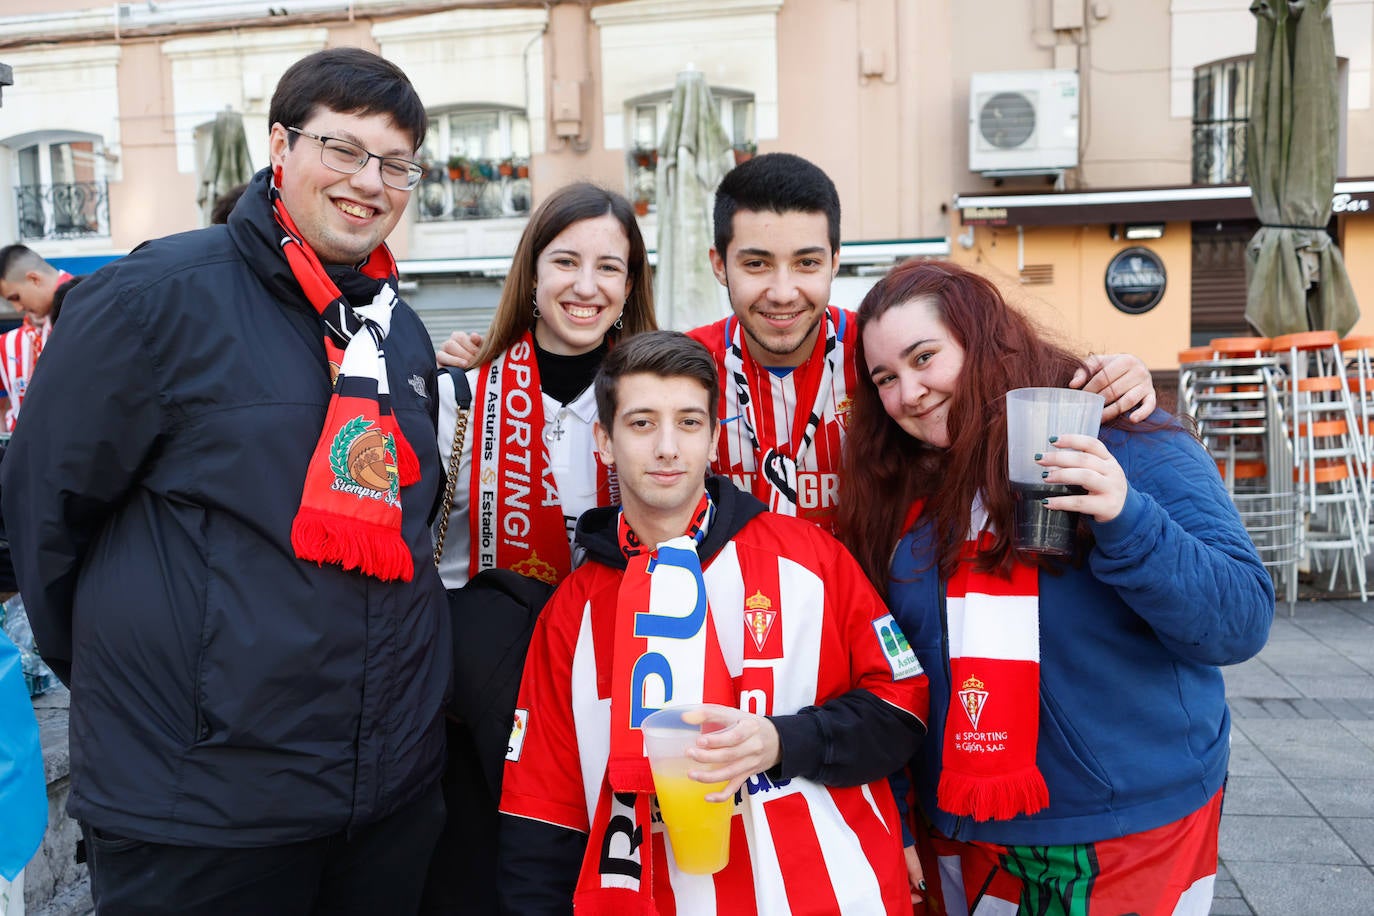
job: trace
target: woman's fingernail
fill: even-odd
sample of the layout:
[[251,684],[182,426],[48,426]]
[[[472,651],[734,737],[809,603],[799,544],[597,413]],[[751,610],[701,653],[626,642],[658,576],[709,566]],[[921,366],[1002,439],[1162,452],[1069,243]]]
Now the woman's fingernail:
[[923,880],[919,881],[917,886],[920,891],[924,892],[927,888],[926,882]]
[[1033,460],[1038,461],[1043,458],[1043,453],[1035,453],[1033,459]]
[[1059,437],[1057,436],[1050,436],[1048,441],[1052,444],[1058,441]]
[[1049,470],[1045,470],[1041,472],[1041,474],[1042,479],[1043,479],[1047,478],[1049,474]]
[[1040,501],[1042,506],[1048,507],[1048,498],[1042,498]]

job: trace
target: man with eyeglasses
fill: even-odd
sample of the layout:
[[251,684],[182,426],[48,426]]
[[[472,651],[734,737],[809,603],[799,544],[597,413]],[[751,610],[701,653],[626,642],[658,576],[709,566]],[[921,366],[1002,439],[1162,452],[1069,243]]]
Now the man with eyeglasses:
[[385,243],[423,171],[413,160],[428,127],[424,108],[403,72],[359,48],[313,53],[285,71],[270,104],[270,165],[255,177],[224,225],[154,240],[91,276],[69,298],[3,467],[3,509],[40,652],[72,690],[70,813],[82,824],[98,913],[267,914],[414,913],[444,810],[438,783],[443,758],[443,703],[451,667],[444,592],[433,563],[427,519],[442,475],[434,445],[435,368],[430,340],[415,313],[397,297],[396,266]]

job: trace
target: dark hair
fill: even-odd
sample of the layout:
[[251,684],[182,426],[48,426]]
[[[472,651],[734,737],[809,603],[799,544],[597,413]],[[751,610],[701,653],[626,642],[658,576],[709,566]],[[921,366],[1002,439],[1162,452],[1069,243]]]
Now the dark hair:
[[[950,262],[907,261],[894,268],[869,291],[858,310],[856,360],[859,383],[854,391],[845,444],[838,519],[842,537],[876,587],[885,594],[892,548],[901,536],[905,515],[915,499],[926,499],[924,514],[933,518],[940,570],[946,576],[953,572],[970,527],[970,510],[977,496],[987,513],[994,542],[979,556],[979,568],[1009,571],[1013,560],[1011,542],[1014,508],[1008,476],[1005,392],[1018,387],[1065,387],[1083,362],[1046,338],[1026,317],[1009,306],[990,280]],[[890,310],[919,300],[931,303],[955,342],[964,350],[964,362],[952,394],[948,414],[949,448],[936,449],[908,435],[886,414],[870,377],[862,338],[867,325]]]
[[16,269],[29,270],[36,270],[43,272],[54,269],[39,255],[27,246],[20,244],[11,244],[0,249],[0,279],[8,279]]
[[581,182],[558,188],[536,208],[518,242],[494,317],[481,347],[475,356],[473,365],[483,365],[507,350],[534,325],[532,306],[538,257],[551,242],[571,224],[610,214],[621,224],[629,243],[627,271],[630,289],[621,320],[623,327],[618,333],[623,337],[657,329],[653,303],[652,276],[643,239],[631,205],[622,195],[591,183]]
[[[315,52],[294,63],[282,76],[271,99],[268,120],[269,127],[279,123],[284,127],[299,127],[308,121],[320,107],[344,114],[372,115],[379,114],[389,117],[396,127],[410,134],[415,151],[422,145],[427,131],[427,114],[409,79],[398,66],[373,53],[356,47],[338,47]],[[298,135],[288,132],[286,141],[293,147]]]
[[610,349],[595,378],[594,387],[600,424],[610,433],[618,406],[618,381],[626,375],[645,373],[664,378],[688,378],[699,382],[707,393],[709,421],[712,425],[716,422],[719,391],[719,378],[715,362],[707,349],[694,339],[676,331],[656,330],[629,337]]
[[50,327],[55,325],[65,299],[70,291],[84,279],[85,275],[72,277],[56,287],[53,294],[51,308],[48,314],[48,322]]
[[791,212],[822,213],[826,216],[832,254],[839,251],[841,213],[839,196],[833,182],[818,166],[798,156],[786,153],[770,153],[756,156],[737,166],[725,175],[716,192],[714,207],[714,245],[723,259],[733,236],[733,217],[737,211],[787,213]]
[[248,186],[246,182],[234,186],[226,191],[215,200],[212,206],[210,218],[210,224],[226,224],[229,215]]

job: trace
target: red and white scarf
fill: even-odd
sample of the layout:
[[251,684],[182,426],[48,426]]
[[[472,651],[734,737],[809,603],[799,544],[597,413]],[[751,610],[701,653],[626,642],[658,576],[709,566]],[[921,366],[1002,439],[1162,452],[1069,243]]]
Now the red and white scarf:
[[[473,497],[468,514],[470,537],[470,575],[491,568],[507,569],[555,585],[571,573],[572,559],[563,512],[547,448],[541,434],[545,420],[541,385],[532,334],[528,332],[480,372],[474,404],[473,424],[478,433],[474,441],[470,480]],[[613,505],[617,499],[609,471],[594,453],[598,471],[597,505]]]
[[[719,643],[706,592],[698,549],[708,530],[715,507],[704,492],[685,534],[648,550],[620,514],[618,524],[620,547],[629,561],[618,592],[612,659],[610,757],[574,899],[576,912],[612,916],[656,913],[653,901],[652,845],[650,841],[652,777],[639,726],[648,714],[669,705],[716,703],[735,705],[735,690]],[[602,856],[608,826],[627,821],[636,826],[631,835],[641,838],[626,856]]]
[[734,388],[741,422],[753,449],[757,463],[753,489],[754,495],[768,503],[770,511],[793,516],[798,514],[798,491],[797,472],[813,443],[836,379],[843,379],[843,350],[831,312],[827,308],[824,319],[824,338],[819,349],[819,358],[812,357],[795,369],[793,374],[797,399],[790,440],[770,442],[766,450],[760,440],[760,421],[751,391],[769,391],[768,368],[757,364],[742,341],[742,330],[736,321],[725,355],[725,367]]
[[[984,531],[964,545],[958,567],[947,584],[947,627],[951,697],[945,727],[938,804],[944,811],[981,820],[1003,820],[1041,810],[1049,804],[1048,788],[1036,765],[1040,680],[1039,675],[1038,568],[1016,562],[1009,578],[975,569],[979,549],[988,547],[992,536]],[[975,520],[974,532],[983,526]]]
[[384,348],[393,309],[397,301],[395,260],[384,243],[373,250],[359,271],[379,282],[371,304],[353,307],[300,234],[274,186],[269,191],[277,223],[282,231],[281,250],[298,284],[319,315],[333,389],[321,434],[307,469],[301,502],[292,526],[291,538],[296,557],[321,564],[334,563],[383,580],[412,580],[415,562],[402,534],[401,488],[420,480],[419,460],[402,434],[391,411]]

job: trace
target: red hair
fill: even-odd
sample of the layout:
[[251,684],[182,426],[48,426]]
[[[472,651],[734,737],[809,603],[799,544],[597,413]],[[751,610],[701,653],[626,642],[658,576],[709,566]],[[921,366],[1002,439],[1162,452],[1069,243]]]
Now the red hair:
[[[1005,392],[1020,387],[1065,387],[1083,361],[1047,340],[1026,317],[1010,307],[992,282],[953,263],[934,261],[908,261],[896,267],[869,291],[858,310],[857,385],[848,422],[838,518],[842,537],[880,593],[886,594],[892,550],[904,532],[902,524],[913,501],[925,499],[924,517],[933,519],[940,572],[947,578],[953,571],[968,533],[974,496],[980,496],[994,535],[993,544],[979,556],[978,567],[1009,572],[1013,561],[1010,533],[1013,528],[1014,508],[1008,476]],[[951,397],[948,416],[949,448],[937,449],[911,437],[886,414],[870,376],[862,340],[866,326],[890,310],[918,299],[928,300],[966,357]]]

